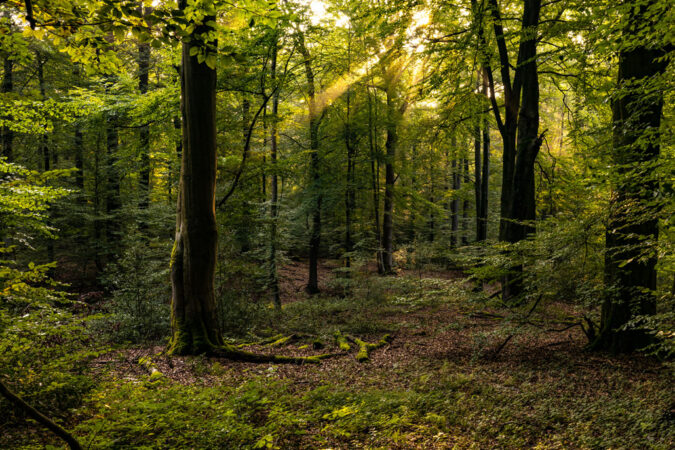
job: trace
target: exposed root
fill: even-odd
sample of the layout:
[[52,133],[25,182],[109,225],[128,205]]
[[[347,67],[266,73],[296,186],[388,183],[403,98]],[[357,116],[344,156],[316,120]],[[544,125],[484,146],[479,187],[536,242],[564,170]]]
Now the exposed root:
[[271,337],[258,341],[248,343],[244,343],[234,346],[239,349],[250,346],[259,345],[265,345],[273,347],[279,347],[288,344],[297,340],[301,339],[302,335],[294,334],[286,336],[282,334],[278,334]]
[[393,339],[388,333],[379,341],[375,343],[369,343],[353,337],[351,336],[346,336],[350,341],[359,346],[359,350],[356,357],[357,361],[362,362],[369,360],[369,356],[371,351],[377,349],[386,345],[390,343]]

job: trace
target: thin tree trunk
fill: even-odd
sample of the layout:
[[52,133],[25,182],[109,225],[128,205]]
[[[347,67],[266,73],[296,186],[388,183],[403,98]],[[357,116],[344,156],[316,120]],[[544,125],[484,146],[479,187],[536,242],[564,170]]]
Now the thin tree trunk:
[[[150,198],[150,177],[151,173],[150,160],[150,134],[149,125],[145,124],[139,129],[140,147],[140,164],[141,164],[139,177],[140,197],[139,205],[141,209],[148,209]],[[138,85],[140,94],[145,95],[148,90],[149,80],[150,46],[147,42],[138,44],[138,66],[139,72]]]
[[[51,170],[51,164],[50,151],[48,143],[48,135],[45,133],[40,136],[40,152],[43,158],[43,171],[47,172]],[[43,102],[46,100],[46,89],[44,77],[44,61],[38,52],[36,56],[38,67],[38,80],[40,95]],[[49,263],[55,261],[55,257],[54,242],[52,238],[47,238],[47,259]],[[47,225],[51,227],[52,221],[52,212],[50,207],[47,220]],[[53,271],[51,268],[48,275],[53,276]]]
[[275,305],[277,309],[281,309],[281,303],[277,267],[277,232],[278,210],[278,180],[277,167],[278,151],[277,147],[278,143],[278,123],[279,89],[276,85],[276,81],[278,46],[278,36],[275,35],[273,44],[270,74],[274,91],[272,99],[272,107],[270,129],[270,155],[271,171],[270,188],[271,192],[270,215],[270,246],[269,253],[270,287]]
[[[468,216],[469,202],[468,197],[465,196],[463,200],[462,207],[462,244],[467,246],[468,242]],[[466,154],[463,159],[463,179],[466,186],[470,182],[469,174],[469,166],[468,157]]]
[[376,170],[376,162],[378,158],[376,126],[376,121],[373,117],[372,99],[369,88],[367,88],[368,110],[368,133],[370,152],[370,159],[371,179],[373,199],[373,216],[376,242],[378,247],[376,254],[376,258],[377,270],[379,274],[384,274],[384,269],[382,259],[380,223],[379,200],[379,170]]
[[460,173],[459,172],[461,168],[461,164],[458,164],[458,155],[456,137],[453,136],[451,146],[452,144],[452,159],[451,163],[452,181],[452,191],[453,189],[451,204],[451,229],[450,244],[451,248],[455,248],[457,246],[459,225],[459,200],[458,196],[461,185]]
[[[4,156],[8,162],[12,162],[13,158],[13,144],[14,132],[7,126],[2,126],[0,129],[0,149],[1,153],[0,156]],[[14,61],[7,56],[3,59],[3,70],[4,68],[2,83],[0,86],[0,92],[4,94],[11,93],[13,90],[13,71]]]
[[[351,268],[351,254],[353,250],[352,225],[352,218],[355,207],[355,155],[356,151],[355,134],[351,126],[351,86],[347,88],[346,97],[346,103],[347,115],[345,123],[344,134],[345,144],[347,151],[347,179],[345,197],[345,235],[344,244],[346,256],[344,262],[346,268]],[[351,73],[351,29],[348,44],[348,64],[347,71],[349,77]],[[349,271],[346,275],[349,276]]]
[[385,146],[386,150],[385,171],[385,185],[382,236],[382,242],[383,256],[382,258],[384,275],[393,273],[393,214],[395,173],[394,169],[398,139],[398,115],[392,86],[388,86],[386,90],[387,113],[386,128],[386,139]]
[[319,292],[318,281],[318,267],[321,233],[321,213],[322,195],[320,183],[319,162],[319,123],[320,119],[316,104],[315,93],[315,83],[311,57],[305,43],[303,34],[298,32],[298,48],[303,57],[307,86],[309,113],[310,159],[310,180],[312,184],[310,191],[312,197],[310,238],[309,247],[309,277],[306,291],[310,294],[315,294]]
[[[483,117],[482,141],[483,149],[481,180],[481,190],[480,210],[479,215],[480,219],[479,223],[480,227],[479,241],[487,240],[488,212],[489,174],[490,146],[489,123],[487,115]],[[487,100],[488,92],[488,82],[487,77],[483,76],[483,83],[482,92]]]
[[[475,121],[473,129],[474,155],[474,188],[475,200],[476,222],[476,241],[480,241],[484,240],[482,233],[482,219],[481,215],[482,209],[482,174],[481,151],[481,128],[482,116],[478,116]],[[476,84],[476,90],[480,85],[480,71],[477,75]],[[483,102],[479,102],[479,106],[483,107]]]

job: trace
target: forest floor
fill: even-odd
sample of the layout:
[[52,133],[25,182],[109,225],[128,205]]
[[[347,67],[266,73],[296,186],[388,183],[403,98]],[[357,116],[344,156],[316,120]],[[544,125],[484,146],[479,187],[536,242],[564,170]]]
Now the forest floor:
[[[282,269],[284,306],[280,314],[271,310],[257,318],[259,338],[281,334],[296,337],[280,345],[262,344],[246,346],[247,351],[285,355],[338,354],[317,364],[292,365],[243,363],[212,357],[166,357],[163,346],[120,348],[91,361],[90,368],[96,381],[81,407],[74,411],[68,425],[87,448],[586,448],[672,448],[675,437],[675,401],[671,368],[640,355],[614,356],[585,352],[586,337],[578,326],[554,333],[541,328],[562,328],[577,313],[568,304],[544,303],[528,320],[540,326],[521,326],[485,301],[489,294],[478,292],[457,272],[405,272],[396,277],[377,277],[363,272],[353,280],[349,295],[325,295],[309,298],[302,292],[305,268],[300,261]],[[339,349],[334,337],[335,332],[375,343],[388,333],[394,340],[371,352],[368,361],[358,362],[354,343],[349,351]],[[28,429],[13,435],[25,442],[25,448],[43,448],[47,444],[59,444],[44,432]],[[324,289],[334,294],[341,289],[335,287],[330,263],[320,272]],[[162,375],[152,375],[141,362],[150,359]]]

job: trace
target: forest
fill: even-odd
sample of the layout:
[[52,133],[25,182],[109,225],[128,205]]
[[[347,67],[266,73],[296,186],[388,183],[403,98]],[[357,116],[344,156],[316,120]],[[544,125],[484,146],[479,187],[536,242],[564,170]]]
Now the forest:
[[492,449],[672,449],[675,445],[675,200],[675,11],[667,0],[0,0],[0,449],[226,449],[245,448]]

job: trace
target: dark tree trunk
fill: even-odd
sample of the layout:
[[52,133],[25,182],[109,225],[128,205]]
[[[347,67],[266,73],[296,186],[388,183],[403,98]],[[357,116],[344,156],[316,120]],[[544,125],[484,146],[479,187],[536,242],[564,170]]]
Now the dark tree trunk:
[[[140,198],[139,206],[143,209],[147,208],[149,204],[150,190],[150,176],[151,172],[150,161],[150,134],[149,125],[145,124],[139,129],[140,151],[140,164],[141,164],[139,176]],[[138,85],[140,94],[144,95],[148,92],[149,78],[150,50],[150,45],[146,43],[140,43],[138,46],[138,64],[139,74]]]
[[452,185],[453,195],[450,206],[451,216],[451,227],[450,244],[451,248],[455,248],[457,246],[459,225],[459,201],[458,194],[461,187],[461,178],[460,180],[456,138],[453,136],[452,144],[453,148],[452,153],[451,169],[452,175]]
[[[353,250],[352,223],[352,219],[355,207],[355,167],[356,145],[356,135],[352,128],[351,117],[351,87],[347,87],[346,102],[347,115],[344,130],[344,136],[347,153],[347,174],[345,198],[345,229],[344,250],[346,255],[344,259],[345,268],[351,268],[351,254]],[[351,73],[351,32],[348,44],[348,77]],[[349,276],[349,271],[346,275]]]
[[[652,336],[640,328],[620,329],[638,315],[652,315],[656,313],[656,299],[653,292],[656,288],[656,270],[657,256],[654,248],[646,246],[645,242],[658,242],[658,205],[654,205],[654,199],[658,197],[658,181],[652,170],[660,152],[659,133],[663,103],[663,91],[656,87],[649,87],[648,80],[665,72],[667,61],[656,61],[665,55],[665,50],[641,45],[620,51],[619,59],[618,82],[620,93],[612,104],[613,136],[613,162],[615,166],[615,180],[614,191],[610,200],[609,221],[606,234],[605,279],[608,288],[602,308],[599,338],[593,343],[593,348],[615,352],[628,352],[642,348],[652,342]],[[624,32],[624,39],[636,39],[637,31],[655,25],[653,16],[646,14],[648,7],[643,6],[638,10],[631,8],[628,27]]]
[[[480,210],[479,214],[480,220],[480,226],[479,241],[487,240],[488,212],[489,174],[490,146],[489,123],[488,117],[484,115],[483,120],[482,141],[483,149],[481,181],[481,191]],[[488,82],[486,77],[483,77],[483,93],[487,98],[488,92]]]
[[373,215],[375,236],[378,247],[376,254],[376,261],[378,274],[383,274],[384,272],[381,243],[379,200],[379,171],[375,167],[379,168],[378,159],[376,124],[372,104],[372,99],[369,88],[367,92],[368,106],[368,133],[370,154],[371,183],[373,198]]
[[[468,245],[468,218],[469,202],[468,197],[465,196],[462,203],[462,245]],[[463,159],[463,180],[466,186],[470,182],[469,174],[469,167],[468,154]]]
[[117,119],[113,112],[106,117],[106,137],[107,159],[106,169],[107,173],[105,192],[106,215],[105,224],[105,228],[108,260],[116,258],[118,248],[120,233],[120,226],[118,214],[121,207],[120,196],[120,186],[117,155],[118,151],[119,139],[117,127]]
[[[40,152],[43,158],[43,171],[47,172],[51,170],[51,163],[50,152],[47,133],[40,136]],[[46,89],[44,77],[44,61],[39,53],[36,56],[38,67],[38,80],[40,95],[43,102],[46,100]],[[49,263],[55,261],[55,256],[54,243],[53,239],[49,238],[47,240],[47,259]],[[50,207],[49,216],[47,219],[47,225],[51,227],[52,217],[52,212]],[[53,276],[53,272],[51,269],[48,275]]]
[[[482,219],[481,215],[482,207],[482,179],[481,148],[481,128],[482,116],[478,116],[475,120],[473,127],[474,159],[474,192],[475,200],[476,222],[476,241],[481,241],[485,239],[482,234]],[[476,89],[478,89],[480,85],[480,71],[477,75],[476,85]]]
[[298,47],[303,59],[307,84],[307,89],[309,112],[310,158],[310,179],[311,185],[310,194],[312,198],[310,213],[311,217],[309,251],[309,277],[306,291],[310,294],[315,294],[319,292],[318,281],[318,267],[321,233],[321,213],[322,195],[320,183],[319,150],[319,125],[320,119],[315,97],[315,81],[311,58],[302,33],[298,33]]
[[[507,216],[509,220],[504,224],[503,235],[504,240],[511,243],[519,242],[535,231],[533,223],[536,217],[536,208],[534,164],[542,142],[538,132],[539,122],[539,89],[536,56],[536,33],[531,30],[536,30],[539,19],[541,0],[526,0],[522,20],[523,28],[529,30],[529,36],[521,41],[518,58],[520,71],[522,96],[518,120],[517,147],[517,155],[512,182],[510,197],[507,206]],[[523,265],[517,262],[503,281],[502,294],[505,301],[517,301],[523,293]]]
[[270,246],[269,253],[270,287],[275,305],[277,309],[281,309],[281,303],[277,267],[277,231],[278,209],[278,170],[277,166],[278,152],[278,123],[279,88],[276,84],[278,45],[278,36],[275,35],[272,49],[271,68],[270,72],[273,89],[275,89],[272,99],[272,105],[270,129],[270,162],[271,166],[270,187],[271,194],[270,211]]
[[[0,149],[1,153],[0,156],[4,156],[8,162],[12,162],[13,158],[13,144],[14,132],[7,126],[0,127]],[[11,93],[13,89],[13,66],[14,62],[6,56],[3,62],[3,70],[4,68],[2,83],[0,87],[0,91],[4,94]]]
[[389,274],[393,273],[393,217],[394,195],[395,173],[394,169],[398,140],[398,123],[400,114],[396,102],[396,97],[392,86],[387,86],[386,93],[387,110],[386,125],[386,137],[385,146],[386,150],[385,171],[385,184],[382,235],[382,258],[383,274]]
[[[192,40],[182,43],[182,95],[183,135],[182,164],[177,208],[176,235],[171,260],[172,301],[171,308],[173,334],[170,346],[170,354],[196,354],[210,351],[223,343],[217,319],[214,284],[217,247],[217,231],[215,210],[216,160],[216,71],[204,63],[198,63],[198,55],[190,56],[191,48],[204,46],[197,37],[213,31],[207,24],[215,17],[205,17],[202,25],[196,26]],[[183,0],[180,7],[185,7],[187,1]]]

